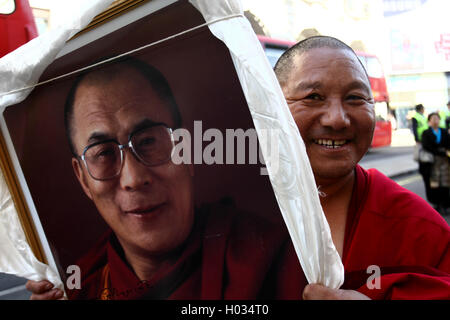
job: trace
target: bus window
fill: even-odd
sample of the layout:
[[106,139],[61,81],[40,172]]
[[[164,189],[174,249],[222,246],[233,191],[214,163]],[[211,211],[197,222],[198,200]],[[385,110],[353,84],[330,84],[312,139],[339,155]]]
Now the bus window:
[[367,71],[367,65],[366,58],[364,56],[358,55],[357,56],[359,60],[360,60],[366,71]]
[[265,51],[267,57],[272,67],[274,67],[276,63],[280,57],[287,49],[288,48],[274,47],[266,46]]
[[366,57],[366,69],[369,76],[369,77],[376,78],[383,78],[383,71],[381,65],[381,64],[377,58],[375,57]]
[[13,13],[15,10],[15,1],[13,0],[0,0],[0,14],[4,14],[5,15]]
[[387,103],[385,102],[375,102],[375,106],[374,107],[375,109],[376,121],[388,121],[389,118],[388,115],[389,112]]

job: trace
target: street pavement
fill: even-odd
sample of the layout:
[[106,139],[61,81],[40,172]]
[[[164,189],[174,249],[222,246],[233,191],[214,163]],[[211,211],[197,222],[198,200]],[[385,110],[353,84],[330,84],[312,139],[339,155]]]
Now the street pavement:
[[26,279],[21,278],[8,274],[0,273],[0,300],[29,300],[30,294],[25,288]]
[[409,129],[402,129],[393,131],[391,146],[379,148],[370,149],[360,162],[361,166],[366,169],[375,168],[389,177],[394,177],[417,171],[418,169],[418,163],[413,160],[413,152],[415,144],[414,136]]

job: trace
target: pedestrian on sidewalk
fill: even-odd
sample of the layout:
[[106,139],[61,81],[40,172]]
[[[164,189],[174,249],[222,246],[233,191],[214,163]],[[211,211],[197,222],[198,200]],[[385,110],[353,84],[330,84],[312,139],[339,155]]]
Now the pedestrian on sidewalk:
[[424,131],[429,128],[428,127],[427,120],[424,114],[425,109],[423,105],[419,104],[415,106],[415,108],[416,112],[412,118],[412,129],[415,139],[416,142],[420,143],[421,141],[422,135]]
[[443,110],[439,112],[440,120],[440,124],[439,126],[444,129],[450,134],[450,101],[448,101],[447,106],[447,110],[445,111]]
[[422,133],[422,146],[425,151],[431,153],[433,156],[433,162],[423,163],[421,173],[424,179],[428,201],[433,204],[433,205],[437,211],[444,215],[448,214],[450,209],[450,199],[449,195],[450,179],[449,153],[450,147],[450,137],[447,130],[439,127],[440,121],[440,115],[437,113],[431,113],[428,117],[429,128]]
[[420,168],[419,153],[420,149],[421,151],[421,141],[423,132],[428,128],[427,120],[424,114],[424,110],[425,110],[424,106],[421,104],[419,104],[415,106],[415,113],[411,119],[412,123],[412,129],[416,143],[414,151],[414,156],[413,156],[415,161],[419,161],[419,166]]

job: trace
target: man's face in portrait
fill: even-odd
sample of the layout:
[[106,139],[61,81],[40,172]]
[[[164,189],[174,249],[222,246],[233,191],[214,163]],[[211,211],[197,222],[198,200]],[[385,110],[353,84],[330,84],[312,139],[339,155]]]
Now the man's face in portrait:
[[[146,165],[135,156],[129,147],[123,151],[123,158],[120,173],[111,178],[100,180],[94,179],[93,174],[101,178],[103,174],[90,165],[89,173],[82,160],[73,158],[72,165],[85,193],[95,204],[101,215],[114,232],[123,248],[157,256],[168,252],[183,243],[191,231],[194,218],[193,204],[192,167],[185,165],[176,165],[169,159],[163,163],[151,166]],[[75,94],[72,122],[72,139],[75,150],[80,156],[88,146],[113,140],[122,145],[127,145],[131,135],[139,138],[131,138],[135,149],[144,148],[151,143],[153,138],[141,133],[156,123],[163,123],[170,128],[174,126],[174,121],[165,101],[156,93],[147,79],[134,69],[127,67],[116,67],[115,73],[109,77],[88,74],[81,82]],[[111,151],[103,150],[96,145],[89,153],[90,159],[97,155],[100,162]],[[164,126],[159,127],[164,130]]]
[[289,107],[303,139],[317,182],[338,178],[350,174],[358,162],[369,148],[373,134],[375,122],[373,99],[369,81],[361,65],[354,54],[348,50],[324,47],[312,49],[293,57],[293,66],[282,88]]

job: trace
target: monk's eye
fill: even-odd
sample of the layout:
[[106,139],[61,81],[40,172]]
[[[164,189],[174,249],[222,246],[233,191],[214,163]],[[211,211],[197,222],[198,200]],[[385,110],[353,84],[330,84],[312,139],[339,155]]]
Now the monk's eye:
[[368,100],[364,95],[356,94],[351,94],[346,97],[346,99],[349,103],[356,104],[362,104],[367,102]]
[[346,97],[348,98],[346,99],[351,100],[365,100],[365,98],[359,95],[350,95]]
[[306,100],[310,100],[319,101],[323,100],[323,98],[320,94],[316,93],[313,93],[309,94],[302,99]]

